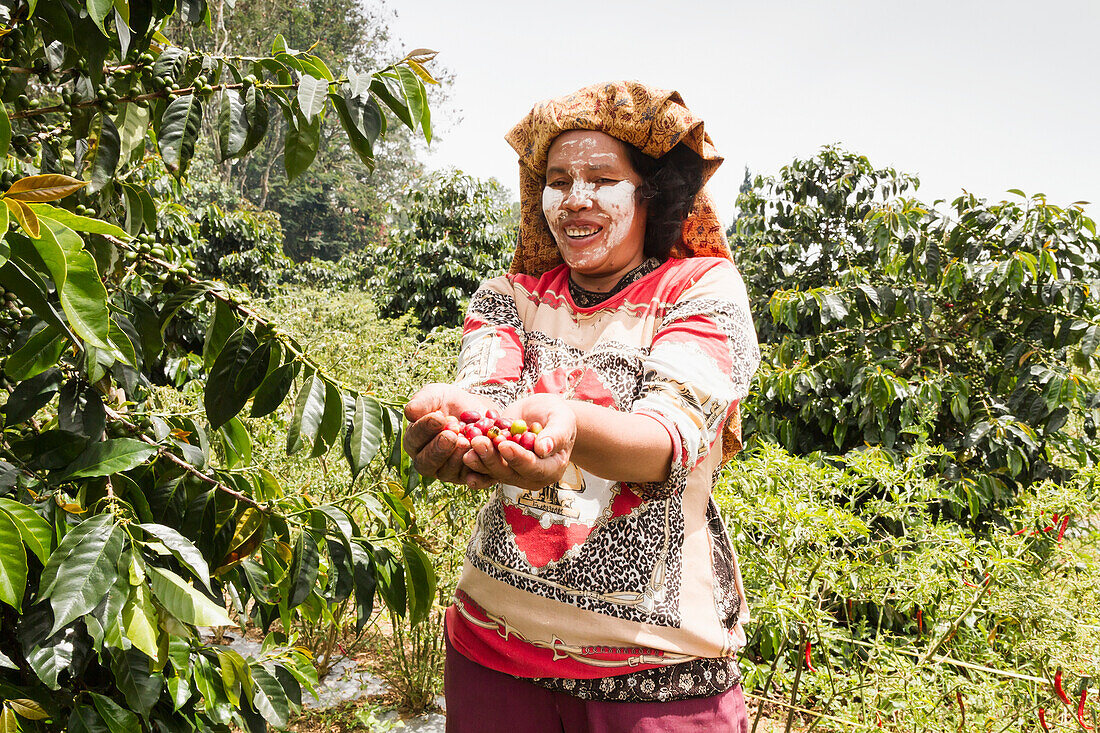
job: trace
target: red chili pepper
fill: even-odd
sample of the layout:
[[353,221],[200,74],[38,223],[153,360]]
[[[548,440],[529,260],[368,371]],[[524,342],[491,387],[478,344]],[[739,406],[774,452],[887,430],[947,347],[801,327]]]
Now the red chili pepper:
[[1060,542],[1068,525],[1069,515],[1063,517],[1056,539]]
[[1045,709],[1039,706],[1038,711],[1038,716],[1041,727],[1045,732],[1049,733],[1049,729],[1050,730],[1045,718]]
[[1061,668],[1058,668],[1056,672],[1054,681],[1055,691],[1059,698],[1067,705],[1072,705],[1072,703],[1062,686],[1062,677],[1063,673]]
[[807,670],[811,673],[816,673],[816,670],[813,666],[811,659],[811,655],[812,643],[808,640],[805,647],[805,663]]
[[923,633],[923,623],[922,610],[918,608],[917,611],[917,617],[918,633]]
[[1088,688],[1083,688],[1080,695],[1077,712],[1078,723],[1086,730],[1092,730],[1092,726],[1085,724],[1084,717],[1085,704],[1088,691]]

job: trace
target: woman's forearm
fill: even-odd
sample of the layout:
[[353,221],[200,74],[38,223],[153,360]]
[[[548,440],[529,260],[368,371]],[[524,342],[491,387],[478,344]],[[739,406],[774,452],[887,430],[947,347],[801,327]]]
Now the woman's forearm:
[[658,421],[643,414],[627,413],[581,401],[569,400],[568,403],[576,416],[577,434],[571,461],[590,473],[610,480],[632,482],[655,482],[667,479],[672,455],[672,440],[668,432]]

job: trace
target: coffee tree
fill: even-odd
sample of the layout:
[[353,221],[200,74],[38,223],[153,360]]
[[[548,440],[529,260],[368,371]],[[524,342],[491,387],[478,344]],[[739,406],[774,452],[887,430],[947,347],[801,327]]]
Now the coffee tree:
[[495,179],[480,180],[458,170],[435,174],[410,193],[399,226],[390,236],[391,241],[380,246],[376,254],[370,284],[384,315],[395,317],[411,310],[418,317],[423,328],[460,325],[464,316],[466,301],[484,279],[504,273],[507,269],[516,234],[516,220],[503,189]]
[[[360,628],[370,616],[377,591],[394,612],[422,619],[431,607],[435,577],[399,495],[416,489],[419,479],[400,449],[401,416],[397,407],[326,375],[296,341],[216,282],[197,278],[188,247],[157,240],[159,207],[149,170],[163,166],[184,186],[203,118],[216,118],[216,148],[222,158],[241,157],[257,146],[278,114],[286,121],[283,167],[290,178],[303,173],[318,151],[321,118],[335,112],[351,149],[369,166],[389,116],[430,136],[425,66],[434,53],[422,49],[381,70],[332,73],[320,57],[290,48],[277,35],[267,56],[210,55],[175,46],[159,29],[177,12],[194,24],[210,20],[205,0],[177,3],[147,0],[14,0],[0,5],[0,157],[3,167],[0,200],[0,356],[4,402],[0,438],[0,730],[175,731],[281,726],[317,677],[290,632],[301,609],[353,599]],[[343,506],[317,505],[253,462],[249,419],[273,413],[289,398],[293,400],[286,450],[321,457],[339,444],[355,478],[382,452],[397,478]],[[198,628],[247,625],[270,631],[260,654],[249,659],[207,641]],[[202,385],[202,414],[168,411],[158,392],[185,383]],[[182,322],[207,324],[197,345],[181,340]]]
[[876,168],[865,158],[827,146],[811,159],[794,161],[773,178],[759,177],[739,199],[740,216],[732,236],[750,294],[758,332],[769,353],[758,377],[757,393],[748,403],[747,429],[801,454],[817,451],[841,454],[871,443],[904,455],[922,441],[947,449],[939,468],[954,491],[945,504],[955,513],[976,519],[1008,503],[1020,488],[1045,477],[1062,478],[1069,458],[1086,465],[1100,457],[1096,442],[1100,396],[1094,376],[1100,343],[1100,245],[1094,225],[1078,205],[1058,207],[1037,196],[992,203],[964,193],[941,211],[912,199],[918,181],[891,169]]

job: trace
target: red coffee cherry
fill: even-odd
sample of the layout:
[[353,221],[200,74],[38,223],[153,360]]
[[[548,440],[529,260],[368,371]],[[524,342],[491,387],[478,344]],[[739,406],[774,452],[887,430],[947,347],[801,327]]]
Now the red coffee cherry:
[[495,420],[500,417],[500,413],[494,409],[490,409],[485,412],[485,417],[490,419]]
[[528,451],[533,451],[537,437],[535,433],[530,430],[518,436],[518,444]]
[[463,429],[462,435],[471,441],[476,437],[484,435],[484,433],[475,425],[471,424],[467,424]]
[[475,411],[468,411],[461,412],[459,419],[464,423],[475,423],[483,418],[481,414]]
[[512,425],[512,421],[501,417],[495,418],[495,425],[501,430],[505,431],[509,431]]

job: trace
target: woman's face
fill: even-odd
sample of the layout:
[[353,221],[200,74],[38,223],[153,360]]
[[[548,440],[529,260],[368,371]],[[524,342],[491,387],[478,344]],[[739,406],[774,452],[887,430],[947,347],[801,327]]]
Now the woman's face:
[[646,207],[635,192],[643,180],[631,165],[624,142],[601,132],[578,130],[563,133],[554,140],[549,150],[545,186],[542,200],[543,212],[564,261],[570,268],[577,284],[595,291],[609,290],[621,276],[642,262],[645,235]]

